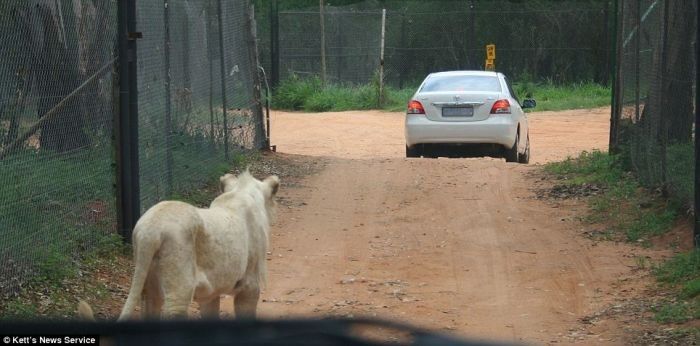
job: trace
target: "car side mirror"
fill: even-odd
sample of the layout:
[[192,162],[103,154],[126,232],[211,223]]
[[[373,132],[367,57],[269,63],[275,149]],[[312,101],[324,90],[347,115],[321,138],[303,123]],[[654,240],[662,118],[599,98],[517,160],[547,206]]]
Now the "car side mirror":
[[524,99],[522,103],[522,109],[528,109],[535,108],[536,106],[536,101],[533,99]]

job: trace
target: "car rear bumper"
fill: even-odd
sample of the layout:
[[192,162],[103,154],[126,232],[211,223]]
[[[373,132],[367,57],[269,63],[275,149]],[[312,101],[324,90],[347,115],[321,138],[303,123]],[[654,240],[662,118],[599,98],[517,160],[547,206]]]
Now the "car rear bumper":
[[517,130],[518,123],[509,116],[505,115],[492,116],[487,119],[482,121],[464,122],[442,122],[429,120],[423,115],[407,114],[405,122],[405,137],[407,146],[412,146],[418,144],[459,143],[497,144],[509,148],[514,144]]

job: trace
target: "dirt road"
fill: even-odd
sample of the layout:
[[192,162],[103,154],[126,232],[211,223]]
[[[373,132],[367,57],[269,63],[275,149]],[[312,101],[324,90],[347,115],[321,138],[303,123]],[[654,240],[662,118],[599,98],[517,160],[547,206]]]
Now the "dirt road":
[[[271,239],[269,284],[259,309],[262,317],[309,316],[374,316],[396,319],[465,336],[543,343],[556,342],[619,343],[615,336],[603,335],[567,338],[578,319],[610,302],[615,293],[610,285],[629,274],[634,261],[627,246],[592,242],[580,236],[581,225],[574,218],[578,210],[553,207],[533,198],[531,172],[537,168],[491,159],[404,159],[403,118],[398,113],[358,112],[303,114],[274,112],[271,138],[281,155],[291,155],[300,160],[324,161],[323,170],[301,181],[298,186],[283,186],[280,197],[287,202],[280,208]],[[582,151],[607,147],[608,109],[530,114],[533,162],[539,163],[561,159]],[[230,297],[223,302],[231,312]]]

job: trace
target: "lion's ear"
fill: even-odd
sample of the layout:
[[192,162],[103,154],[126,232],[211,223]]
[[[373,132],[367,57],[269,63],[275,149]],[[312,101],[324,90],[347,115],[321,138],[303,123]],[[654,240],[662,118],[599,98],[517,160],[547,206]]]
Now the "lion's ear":
[[236,179],[237,178],[233,175],[229,173],[226,174],[220,177],[220,189],[222,193],[227,192],[227,188],[231,186]]
[[280,181],[278,177],[274,175],[268,177],[263,181],[265,188],[265,190],[267,197],[271,198],[275,196],[278,191],[280,183]]

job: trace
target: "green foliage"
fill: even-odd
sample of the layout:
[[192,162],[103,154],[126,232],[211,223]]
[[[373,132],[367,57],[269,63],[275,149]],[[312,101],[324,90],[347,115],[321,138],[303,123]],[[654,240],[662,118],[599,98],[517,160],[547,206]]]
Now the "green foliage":
[[671,228],[678,216],[678,210],[658,195],[651,195],[642,188],[636,177],[624,170],[618,155],[611,155],[598,151],[584,152],[577,158],[569,158],[561,162],[550,163],[545,166],[545,171],[556,176],[564,184],[584,189],[588,186],[596,186],[603,193],[592,196],[589,200],[590,212],[585,218],[587,222],[608,224],[613,232],[631,242],[648,241],[649,237],[662,234]]
[[694,298],[700,295],[700,277],[697,277],[683,284],[682,290],[681,293],[681,297],[688,299],[689,298]]
[[618,164],[616,156],[600,151],[594,151],[590,152],[584,151],[576,158],[570,157],[563,161],[549,163],[544,167],[545,171],[568,179],[572,179],[577,178],[575,184],[590,183],[598,183],[613,184],[618,181],[623,177],[624,173]]
[[[330,84],[324,87],[318,77],[303,78],[294,75],[280,83],[272,98],[274,109],[299,110],[310,112],[319,112],[374,109],[378,109],[378,82],[376,78],[368,84],[359,86]],[[531,82],[515,84],[516,92],[522,98],[529,94],[538,101],[536,111],[573,109],[580,108],[590,108],[608,105],[610,101],[610,89],[594,83],[577,84],[566,86],[558,86],[551,84],[539,84]],[[416,87],[398,89],[387,86],[384,93],[384,102],[382,109],[393,111],[403,111],[411,97],[416,91]]]
[[660,323],[681,323],[695,317],[696,313],[694,309],[687,304],[689,303],[683,302],[676,303],[675,302],[671,303],[667,303],[653,309],[654,315],[655,320]]
[[322,89],[322,85],[321,81],[318,77],[308,78],[301,78],[293,74],[289,79],[282,81],[275,91],[272,97],[272,106],[277,109],[298,110],[304,109],[305,103],[309,99],[315,94],[319,93]]
[[677,292],[677,298],[672,301],[664,302],[661,306],[654,309],[656,320],[662,323],[681,323],[688,320],[700,318],[700,251],[696,250],[689,251],[691,252],[677,254],[673,257],[665,262],[653,268],[653,272],[658,282]]
[[673,202],[682,208],[689,208],[694,198],[694,163],[694,143],[689,143],[670,145],[667,150],[667,170],[666,175],[668,192]]
[[[301,78],[297,76],[293,76],[281,83],[272,98],[274,109],[301,110],[309,112],[319,112],[378,109],[378,86],[374,82],[364,85],[355,86],[351,85],[341,85],[329,84],[325,88],[317,77],[307,78]],[[408,101],[416,90],[412,88],[398,89],[387,87],[385,91],[385,100],[383,109],[395,111],[404,110]]]
[[654,269],[654,273],[658,281],[669,284],[674,285],[700,278],[700,251],[695,250],[688,253],[684,253],[678,254],[666,262]]
[[7,301],[3,305],[3,312],[0,316],[0,320],[26,320],[34,318],[38,315],[36,306],[32,303],[19,299],[12,299]]
[[556,85],[550,82],[546,83],[535,83],[526,79],[526,80],[515,83],[513,87],[516,93],[521,100],[525,98],[534,98],[537,102],[537,107],[532,111],[554,111],[572,109],[583,109],[600,107],[610,105],[611,95],[611,89],[593,82],[577,83],[566,85]]

